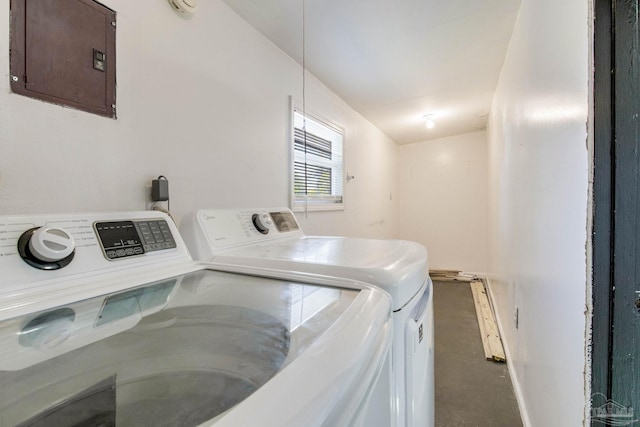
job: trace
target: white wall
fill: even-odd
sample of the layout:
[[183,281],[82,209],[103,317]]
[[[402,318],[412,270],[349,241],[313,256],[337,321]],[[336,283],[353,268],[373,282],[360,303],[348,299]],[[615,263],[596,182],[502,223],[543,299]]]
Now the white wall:
[[[184,19],[175,14],[166,0],[103,0],[105,5],[117,11],[117,121],[11,94],[9,87],[9,1],[0,6],[0,203],[0,214],[88,211],[144,210],[150,180],[162,174],[170,179],[171,210],[178,220],[188,211],[203,207],[287,206],[289,199],[289,96],[302,97],[302,68],[248,25],[219,0],[203,1],[192,19]],[[344,212],[311,214],[302,222],[307,232],[389,237],[396,234],[395,201],[389,201],[389,193],[396,189],[397,148],[393,142],[322,85],[308,75],[307,105],[346,127],[346,168],[359,179],[346,185],[347,208]]]
[[[488,128],[490,184],[490,284],[509,355],[510,368],[527,424],[534,426],[582,426],[585,401],[585,296],[587,284],[585,246],[587,239],[588,164],[587,139],[589,58],[588,1],[524,0],[518,18],[493,103]],[[514,327],[514,309],[519,306],[519,329]]]
[[399,146],[399,180],[400,194],[399,233],[401,238],[420,242],[428,248],[430,269],[452,269],[484,273],[487,267],[487,181],[488,177],[486,132],[480,131],[456,136]]

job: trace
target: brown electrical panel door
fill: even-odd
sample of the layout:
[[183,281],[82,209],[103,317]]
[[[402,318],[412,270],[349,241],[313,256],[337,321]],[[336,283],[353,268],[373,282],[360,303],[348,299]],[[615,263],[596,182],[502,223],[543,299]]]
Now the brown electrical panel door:
[[115,33],[116,29],[115,12],[92,0],[11,0],[11,87],[13,92],[42,100],[64,105],[108,117],[116,118],[115,99]]

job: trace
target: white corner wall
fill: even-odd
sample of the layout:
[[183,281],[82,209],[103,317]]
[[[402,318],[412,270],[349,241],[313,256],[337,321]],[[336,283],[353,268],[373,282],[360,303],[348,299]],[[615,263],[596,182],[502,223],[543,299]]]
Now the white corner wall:
[[[289,201],[289,96],[302,97],[302,68],[245,22],[220,0],[202,1],[195,15],[188,20],[176,15],[166,0],[101,0],[117,12],[117,121],[12,94],[9,87],[9,1],[0,5],[0,214],[130,210],[145,210],[151,180],[161,174],[170,179],[171,210],[178,221],[187,212],[198,208],[217,207],[287,206]],[[396,202],[388,196],[396,190],[397,145],[311,76],[307,76],[307,105],[346,128],[346,168],[358,178],[345,186],[347,209],[341,212],[309,214],[302,224],[308,233],[339,234],[389,238],[397,235]]]
[[[507,350],[512,376],[526,426],[583,426],[585,399],[585,312],[587,280],[585,246],[587,239],[588,162],[587,143],[589,60],[589,2],[581,0],[523,0],[493,103],[488,126],[490,193],[490,233],[489,282]],[[516,306],[519,311],[519,324],[516,330],[514,318]]]
[[399,146],[399,179],[400,195],[399,232],[400,238],[419,242],[428,248],[430,269],[450,269],[481,273],[487,272],[487,258],[488,197],[487,188],[488,173],[486,132],[480,131],[456,136]]

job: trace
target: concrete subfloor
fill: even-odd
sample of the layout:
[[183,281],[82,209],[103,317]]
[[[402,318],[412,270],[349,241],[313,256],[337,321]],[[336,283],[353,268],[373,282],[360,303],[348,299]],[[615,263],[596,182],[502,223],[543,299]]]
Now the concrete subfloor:
[[523,426],[506,364],[485,360],[470,284],[461,282],[434,282],[435,374],[435,423],[437,427],[475,426],[480,427],[514,427]]

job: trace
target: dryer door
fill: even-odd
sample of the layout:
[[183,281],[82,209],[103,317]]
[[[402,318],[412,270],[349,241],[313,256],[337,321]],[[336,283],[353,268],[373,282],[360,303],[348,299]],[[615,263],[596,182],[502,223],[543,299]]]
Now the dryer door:
[[430,427],[434,425],[434,373],[433,369],[434,357],[433,312],[432,282],[429,278],[426,289],[408,320],[405,329],[405,336],[406,350],[405,354],[406,400],[406,426],[425,426]]

